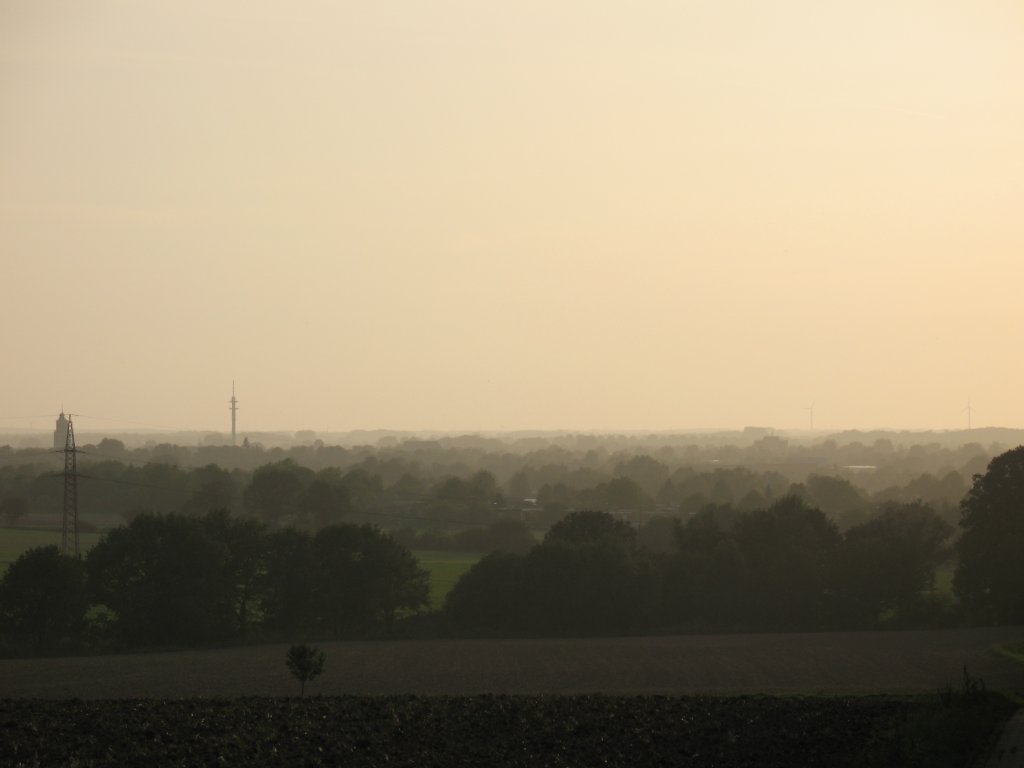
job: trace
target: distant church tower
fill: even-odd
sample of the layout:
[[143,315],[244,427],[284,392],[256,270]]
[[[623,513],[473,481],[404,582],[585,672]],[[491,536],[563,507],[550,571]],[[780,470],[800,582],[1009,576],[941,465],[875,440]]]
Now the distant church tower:
[[56,422],[56,426],[53,438],[53,445],[54,449],[63,451],[65,449],[69,422],[62,410]]

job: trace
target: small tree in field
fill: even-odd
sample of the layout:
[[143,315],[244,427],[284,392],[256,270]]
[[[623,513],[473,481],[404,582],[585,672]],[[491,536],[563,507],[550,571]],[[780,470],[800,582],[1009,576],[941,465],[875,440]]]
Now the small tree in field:
[[304,695],[304,689],[306,682],[319,676],[323,671],[325,656],[323,652],[315,647],[304,645],[294,645],[289,648],[286,658],[286,665],[294,677],[299,680],[301,685],[300,696]]

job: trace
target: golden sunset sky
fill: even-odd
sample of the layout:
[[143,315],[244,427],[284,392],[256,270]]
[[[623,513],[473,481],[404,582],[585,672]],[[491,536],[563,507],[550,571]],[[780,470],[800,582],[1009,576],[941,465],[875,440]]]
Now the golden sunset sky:
[[644,429],[806,427],[813,402],[816,428],[962,428],[971,398],[975,425],[1024,426],[1024,4],[1017,0],[543,1],[0,0],[0,427],[49,427],[58,408],[146,426],[226,430],[232,379],[238,383],[240,429]]

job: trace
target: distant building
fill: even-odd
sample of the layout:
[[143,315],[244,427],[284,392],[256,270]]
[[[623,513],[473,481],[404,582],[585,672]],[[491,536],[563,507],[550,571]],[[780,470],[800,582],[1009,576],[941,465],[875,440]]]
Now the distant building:
[[68,427],[69,422],[62,410],[56,422],[56,426],[53,438],[55,450],[63,450],[66,446]]

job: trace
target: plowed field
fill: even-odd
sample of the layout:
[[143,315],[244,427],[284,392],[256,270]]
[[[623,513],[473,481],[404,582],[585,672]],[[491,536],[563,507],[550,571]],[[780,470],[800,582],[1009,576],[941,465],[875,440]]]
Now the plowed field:
[[[329,695],[358,694],[425,694],[436,695],[576,693],[651,694],[827,693],[842,694],[929,692],[959,681],[965,664],[973,677],[982,677],[990,688],[1024,692],[1024,666],[991,651],[992,645],[1024,640],[1024,627],[937,631],[770,634],[572,639],[460,640],[319,643],[327,658],[324,674],[307,687],[307,693]],[[0,697],[79,698],[147,698],[292,696],[299,688],[284,666],[286,645],[267,645],[227,649],[73,658],[0,660]]]
[[243,698],[239,699],[74,701],[0,700],[0,766],[206,766],[474,766],[618,766],[640,768],[651,766],[803,766],[939,766],[964,764],[985,749],[992,728],[1007,715],[1007,705],[995,702],[967,724],[935,703],[876,698],[664,697],[546,696],[398,697]]

